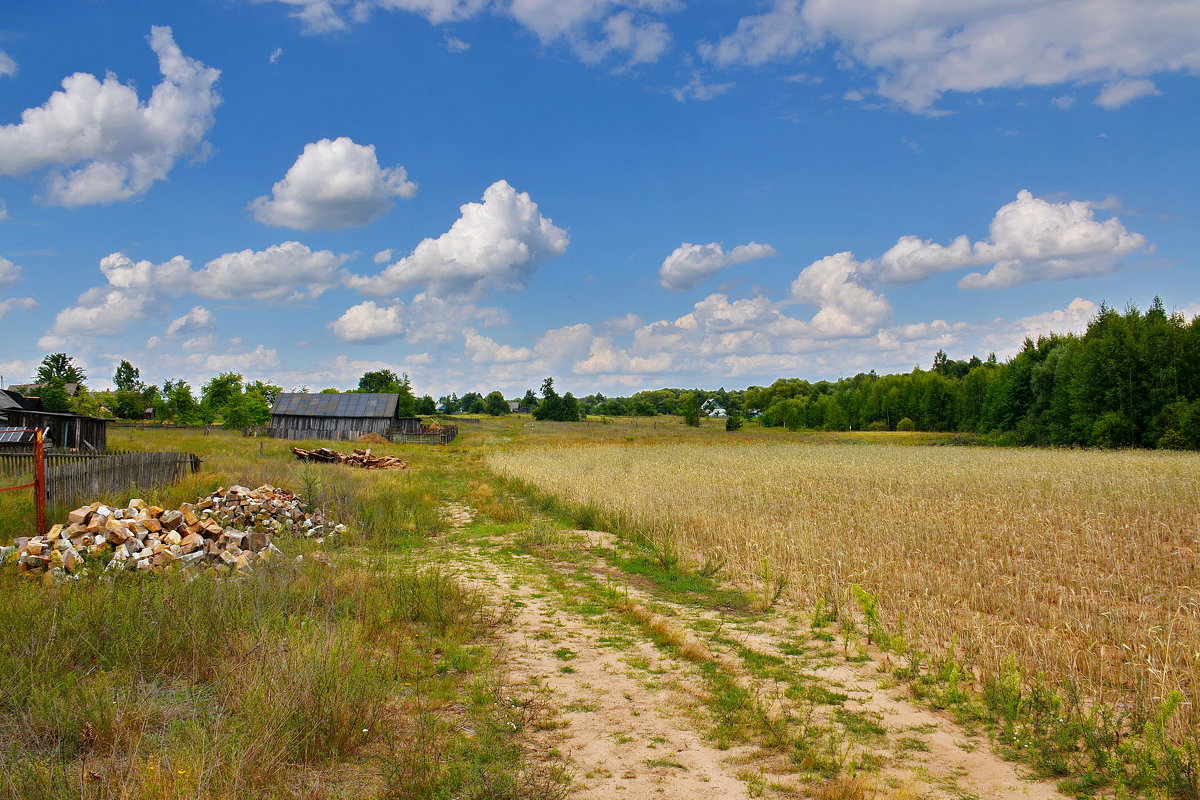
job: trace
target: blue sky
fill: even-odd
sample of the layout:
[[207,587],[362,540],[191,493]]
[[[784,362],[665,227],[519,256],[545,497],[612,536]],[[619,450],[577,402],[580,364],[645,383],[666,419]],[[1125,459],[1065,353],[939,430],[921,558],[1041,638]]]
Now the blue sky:
[[195,385],[226,369],[293,387],[352,387],[364,370],[408,371],[419,394],[500,390],[514,397],[551,374],[562,390],[619,394],[663,386],[739,387],[792,375],[813,379],[926,366],[939,347],[954,357],[1011,353],[1028,334],[1082,329],[1100,303],[1147,305],[1155,295],[1189,316],[1200,311],[1196,256],[1200,239],[1200,5],[1193,0],[1026,0],[1007,2],[848,0],[180,0],[173,2],[12,3],[0,15],[0,367],[6,383],[27,381],[45,352],[68,351],[101,388],[124,357],[149,380],[186,378]]

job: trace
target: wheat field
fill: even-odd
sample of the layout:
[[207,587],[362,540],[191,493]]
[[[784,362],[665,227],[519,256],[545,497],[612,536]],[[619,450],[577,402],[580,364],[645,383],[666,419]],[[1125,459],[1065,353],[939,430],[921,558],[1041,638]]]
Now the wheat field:
[[488,455],[492,469],[578,506],[590,506],[614,526],[669,539],[694,560],[723,559],[730,573],[755,581],[764,571],[787,578],[786,600],[797,603],[838,602],[843,609],[853,606],[849,587],[856,583],[877,596],[886,621],[928,652],[946,652],[953,642],[957,657],[993,675],[1007,656],[1053,682],[1072,682],[1094,700],[1121,709],[1145,709],[1178,689],[1185,700],[1173,723],[1185,730],[1200,723],[1200,458],[1193,454],[1135,451],[1088,451],[756,442],[732,444],[675,443],[532,448]]

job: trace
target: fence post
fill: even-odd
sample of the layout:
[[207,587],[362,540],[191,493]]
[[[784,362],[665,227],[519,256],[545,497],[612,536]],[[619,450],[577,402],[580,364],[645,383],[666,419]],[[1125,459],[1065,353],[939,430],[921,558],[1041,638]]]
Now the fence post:
[[46,487],[44,453],[43,429],[38,429],[35,434],[34,449],[34,469],[35,477],[33,489],[34,495],[36,534],[41,535],[47,532],[45,521]]

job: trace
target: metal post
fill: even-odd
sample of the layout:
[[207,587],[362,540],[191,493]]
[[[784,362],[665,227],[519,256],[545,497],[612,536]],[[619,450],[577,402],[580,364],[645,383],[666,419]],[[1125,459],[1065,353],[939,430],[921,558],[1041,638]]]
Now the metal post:
[[36,534],[41,535],[47,532],[45,515],[46,493],[43,430],[38,428],[35,435],[34,448],[34,468],[35,478],[33,487],[34,495]]

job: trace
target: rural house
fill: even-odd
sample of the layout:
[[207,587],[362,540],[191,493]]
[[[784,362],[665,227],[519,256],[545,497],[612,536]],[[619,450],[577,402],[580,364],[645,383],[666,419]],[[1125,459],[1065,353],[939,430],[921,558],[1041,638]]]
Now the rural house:
[[0,426],[11,428],[39,428],[47,430],[47,439],[52,446],[87,452],[102,451],[106,449],[108,420],[62,412],[49,412],[42,410],[41,398],[25,396],[13,388],[0,390]]
[[319,394],[297,393],[280,393],[274,401],[268,435],[276,438],[350,440],[373,433],[390,439],[393,431],[420,433],[420,420],[416,418],[400,418],[396,416],[399,394],[369,393],[325,393]]
[[719,404],[715,399],[710,398],[701,405],[701,412],[709,418],[723,418],[727,417],[727,410]]

